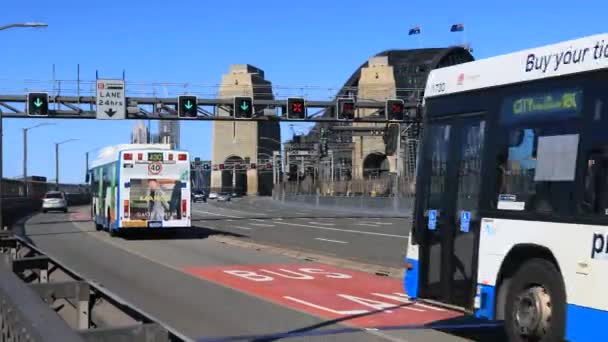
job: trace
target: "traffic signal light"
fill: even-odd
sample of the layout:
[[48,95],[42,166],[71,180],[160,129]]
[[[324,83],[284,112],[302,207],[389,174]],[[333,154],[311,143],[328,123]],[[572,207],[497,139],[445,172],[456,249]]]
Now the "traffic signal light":
[[253,117],[253,99],[250,97],[234,97],[233,110],[234,108],[234,118],[243,118],[245,119]]
[[197,116],[197,96],[181,95],[178,98],[178,115],[180,118],[189,117],[193,118]]
[[390,99],[386,101],[386,106],[385,111],[387,120],[392,121],[400,121],[400,122],[404,121],[404,101],[399,99]]
[[306,119],[306,107],[304,98],[287,98],[287,118],[290,119],[302,120]]
[[48,116],[49,112],[48,111],[49,106],[48,97],[48,93],[27,93],[27,114],[30,116]]
[[206,163],[203,164],[203,169],[208,171],[209,169],[210,171],[210,164]]
[[337,120],[353,120],[355,116],[355,100],[352,98],[338,98],[336,106],[337,108]]

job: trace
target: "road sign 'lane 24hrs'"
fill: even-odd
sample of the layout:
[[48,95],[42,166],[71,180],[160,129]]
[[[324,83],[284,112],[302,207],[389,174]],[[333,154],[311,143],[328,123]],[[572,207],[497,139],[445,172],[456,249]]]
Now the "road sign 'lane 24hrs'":
[[98,79],[96,83],[97,94],[96,101],[96,119],[107,119],[118,120],[125,119],[126,114],[125,84],[124,80],[118,79]]

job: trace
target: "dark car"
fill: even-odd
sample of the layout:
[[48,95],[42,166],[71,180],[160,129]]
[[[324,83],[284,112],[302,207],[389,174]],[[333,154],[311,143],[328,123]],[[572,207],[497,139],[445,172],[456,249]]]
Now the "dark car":
[[192,202],[196,202],[194,203],[201,201],[205,202],[207,201],[207,197],[205,193],[202,191],[196,191],[192,193]]

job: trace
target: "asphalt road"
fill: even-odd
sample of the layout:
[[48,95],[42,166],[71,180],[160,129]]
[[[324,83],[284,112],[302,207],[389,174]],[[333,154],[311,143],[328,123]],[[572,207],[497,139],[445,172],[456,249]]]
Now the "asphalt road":
[[317,253],[381,266],[402,267],[406,253],[407,241],[410,225],[410,218],[385,216],[381,217],[352,212],[302,208],[286,205],[266,197],[244,197],[234,199],[230,202],[218,202],[210,199],[207,203],[200,202],[193,204],[193,225],[243,235],[253,241],[302,250],[313,251]]
[[[49,255],[88,278],[98,282],[120,296],[160,319],[173,328],[194,339],[240,335],[258,335],[291,332],[316,333],[344,329],[349,323],[350,315],[340,319],[328,319],[311,311],[301,310],[247,291],[243,281],[228,285],[193,275],[187,268],[195,267],[204,270],[219,268],[221,275],[224,268],[246,268],[255,265],[279,265],[284,268],[307,266],[303,261],[261,251],[222,244],[212,237],[217,234],[226,234],[215,230],[203,228],[181,231],[176,234],[139,234],[130,238],[112,238],[105,232],[96,232],[88,217],[88,208],[73,208],[69,214],[58,213],[40,214],[28,219],[22,231],[32,242]],[[401,341],[405,342],[428,341],[458,341],[466,339],[434,330],[388,330],[362,329],[355,332],[341,333],[333,332],[329,335],[289,338],[296,341]],[[368,284],[350,283],[343,291],[362,289],[372,291],[375,282],[386,281],[386,277],[369,276]],[[379,319],[390,316],[390,312],[371,312],[369,319]],[[411,308],[404,315],[417,315],[419,311],[430,310]],[[321,283],[308,288],[321,292],[325,289]],[[263,284],[255,285],[248,288],[259,292]],[[296,296],[300,297],[311,293],[298,292],[294,289]],[[465,337],[473,336],[476,332],[466,332]],[[278,291],[284,291],[287,286],[279,286]],[[328,298],[319,298],[324,304]],[[390,233],[386,228],[383,232]],[[263,340],[252,338],[248,340]]]

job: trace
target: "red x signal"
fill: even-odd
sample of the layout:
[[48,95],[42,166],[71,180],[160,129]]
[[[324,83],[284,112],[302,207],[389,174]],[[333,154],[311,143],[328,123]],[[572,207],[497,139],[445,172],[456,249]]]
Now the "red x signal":
[[403,107],[402,104],[398,103],[393,103],[391,107],[391,111],[394,113],[401,113],[403,111]]
[[293,103],[292,106],[292,111],[296,113],[301,113],[303,110],[303,104],[301,103]]

